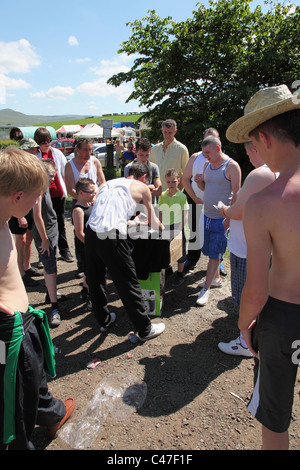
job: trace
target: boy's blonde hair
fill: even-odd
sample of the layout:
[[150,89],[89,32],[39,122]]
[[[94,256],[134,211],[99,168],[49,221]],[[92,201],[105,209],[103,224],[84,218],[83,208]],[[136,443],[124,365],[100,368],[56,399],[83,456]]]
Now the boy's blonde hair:
[[168,169],[165,174],[165,178],[172,177],[174,177],[179,178],[179,174],[177,170],[173,168],[169,169]]
[[50,170],[57,172],[57,169],[55,165],[54,161],[50,160],[42,160],[41,162],[48,175],[52,171]]
[[36,156],[19,149],[15,146],[10,146],[5,149],[0,151],[0,196],[8,196],[22,190],[25,193],[31,193],[38,190],[45,191],[48,186],[48,176],[42,164]]

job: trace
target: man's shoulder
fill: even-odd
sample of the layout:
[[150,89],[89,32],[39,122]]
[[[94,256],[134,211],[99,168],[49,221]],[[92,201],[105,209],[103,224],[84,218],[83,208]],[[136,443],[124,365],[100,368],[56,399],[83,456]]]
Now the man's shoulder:
[[174,139],[171,145],[173,145],[183,150],[189,151],[188,150],[187,148],[186,145],[179,141],[175,138]]
[[162,148],[163,144],[163,142],[160,142],[156,144],[151,147],[150,155],[152,153],[154,153],[160,149]]

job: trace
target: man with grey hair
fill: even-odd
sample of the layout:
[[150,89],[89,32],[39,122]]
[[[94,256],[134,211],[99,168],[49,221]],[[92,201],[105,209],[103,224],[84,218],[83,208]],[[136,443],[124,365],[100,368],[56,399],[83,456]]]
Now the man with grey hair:
[[[161,175],[165,175],[167,170],[171,168],[175,168],[178,171],[180,179],[189,159],[189,153],[187,147],[176,139],[175,136],[177,132],[177,124],[175,120],[171,119],[168,119],[162,122],[161,130],[164,138],[164,140],[152,147],[149,160],[158,165]],[[166,191],[167,187],[164,181],[162,181],[162,191]],[[184,188],[180,181],[179,189]]]
[[215,280],[219,278],[219,268],[220,260],[226,251],[227,243],[224,221],[226,220],[215,206],[218,206],[218,202],[222,201],[225,205],[229,205],[234,202],[241,185],[241,171],[238,163],[222,152],[222,147],[219,138],[212,136],[207,136],[202,143],[202,150],[207,161],[203,169],[203,174],[199,174],[195,176],[195,180],[199,187],[204,191],[203,195],[204,211],[204,243],[202,249],[202,253],[209,257],[206,277],[196,303],[201,306],[206,304],[209,298],[210,288]]

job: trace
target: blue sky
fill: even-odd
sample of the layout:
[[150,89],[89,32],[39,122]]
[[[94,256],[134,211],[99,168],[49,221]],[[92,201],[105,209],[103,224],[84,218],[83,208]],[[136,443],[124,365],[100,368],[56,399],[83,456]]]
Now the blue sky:
[[[106,85],[106,80],[116,72],[129,70],[134,59],[117,53],[122,42],[127,40],[131,34],[131,27],[125,26],[127,22],[143,18],[149,9],[153,9],[161,17],[171,16],[175,21],[185,20],[193,16],[192,11],[197,9],[195,0],[173,0],[169,3],[165,0],[132,0],[127,2],[123,0],[104,1],[100,0],[69,0],[44,2],[33,0],[2,1],[1,10],[0,59],[0,109],[8,108],[31,115],[51,115],[72,114],[101,116],[110,113],[142,112],[137,102],[124,103],[131,92],[131,85],[125,84],[117,88]],[[258,3],[263,5],[263,1],[255,0],[253,6]],[[209,5],[206,0],[201,3]]]

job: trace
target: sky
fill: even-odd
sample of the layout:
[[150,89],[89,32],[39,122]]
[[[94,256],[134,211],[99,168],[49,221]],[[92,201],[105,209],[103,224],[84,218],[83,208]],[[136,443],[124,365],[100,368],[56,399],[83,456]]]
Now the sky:
[[[1,1],[0,64],[0,109],[10,108],[28,115],[43,115],[47,116],[62,115],[100,116],[113,113],[144,112],[137,101],[125,102],[132,90],[132,84],[124,84],[117,88],[107,85],[107,79],[118,72],[130,70],[134,57],[118,53],[121,43],[129,39],[132,30],[125,24],[147,16],[147,10],[155,10],[158,16],[163,18],[170,16],[177,21],[183,21],[193,17],[193,10],[197,10],[197,0],[132,0],[127,2],[123,0],[104,1],[100,0],[69,0],[44,2],[32,0]],[[251,5],[259,4],[263,5],[263,1],[255,0]],[[208,1],[204,0],[200,2],[208,7]]]

